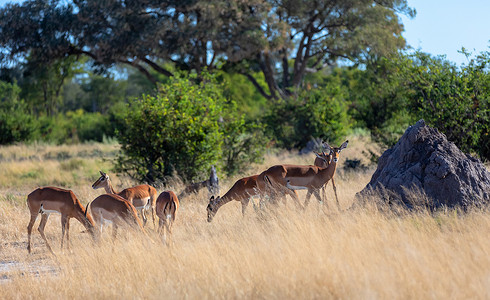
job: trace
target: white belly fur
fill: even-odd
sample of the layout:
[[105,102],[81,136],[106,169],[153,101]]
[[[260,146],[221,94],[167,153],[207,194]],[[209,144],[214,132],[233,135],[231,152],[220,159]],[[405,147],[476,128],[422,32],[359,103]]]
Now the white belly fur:
[[302,186],[296,186],[290,185],[289,179],[286,184],[286,187],[293,190],[306,190],[309,188]]
[[145,209],[149,209],[150,205],[150,197],[145,197],[147,198],[137,199],[144,203],[146,203],[146,204],[142,206],[138,206],[134,205],[134,201],[135,202],[133,199],[133,204],[136,209],[138,210]]

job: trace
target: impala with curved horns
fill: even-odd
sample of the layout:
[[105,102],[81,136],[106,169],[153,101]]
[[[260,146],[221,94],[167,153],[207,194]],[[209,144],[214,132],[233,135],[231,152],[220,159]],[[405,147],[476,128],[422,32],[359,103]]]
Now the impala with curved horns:
[[93,218],[99,227],[100,228],[99,235],[102,233],[103,228],[106,223],[112,223],[113,229],[113,239],[117,238],[116,237],[118,227],[127,226],[141,230],[146,236],[147,234],[139,218],[138,218],[136,209],[130,202],[120,196],[113,194],[103,194],[94,199],[93,201],[87,204],[86,212],[90,206]]
[[94,222],[91,216],[90,216],[72,191],[55,187],[39,187],[27,196],[27,203],[30,213],[30,221],[27,228],[28,234],[28,242],[27,249],[30,254],[31,252],[31,238],[32,228],[39,214],[42,215],[40,224],[38,230],[46,244],[47,247],[52,254],[54,254],[48,242],[44,233],[44,229],[50,214],[54,212],[61,214],[61,225],[62,229],[61,248],[63,250],[63,242],[66,231],[67,243],[69,248],[69,224],[70,218],[75,218],[85,227],[90,234],[94,237]]
[[[316,156],[314,163],[314,165],[323,168],[327,168],[331,161],[331,155],[329,152],[328,154],[323,151],[321,153],[313,152]],[[340,206],[337,194],[337,191],[334,179],[332,176],[331,180],[336,200],[337,206],[340,210]],[[328,181],[321,189],[322,193],[322,197],[321,198],[326,200],[326,187],[328,183]]]
[[[240,201],[242,206],[242,215],[244,216],[250,200],[254,197],[260,197],[268,192],[265,190],[260,191],[257,181],[258,175],[252,175],[254,176],[245,177],[237,180],[227,193],[221,197],[220,196],[216,197],[212,196],[209,201],[207,208],[208,217],[207,218],[208,222],[211,222],[220,207],[229,202],[234,200],[236,201]],[[318,156],[315,160],[315,165],[328,166],[330,159],[330,155],[324,152],[316,155]],[[289,193],[294,195],[293,199],[298,199],[297,192],[293,190]]]
[[304,206],[306,208],[313,193],[320,203],[322,200],[319,193],[320,188],[334,177],[338,160],[340,156],[340,152],[347,147],[348,141],[346,141],[339,147],[332,148],[326,143],[324,143],[328,150],[329,149],[332,156],[332,161],[326,168],[310,165],[276,165],[261,173],[257,180],[259,189],[264,190],[266,185],[270,184],[273,190],[291,195],[294,199],[295,194],[296,197],[295,201],[299,201],[296,194],[292,191],[304,189],[308,191],[305,199]]
[[143,221],[143,226],[145,226],[147,222],[147,218],[145,214],[145,210],[151,209],[153,222],[155,228],[155,205],[157,196],[157,192],[155,188],[149,185],[145,184],[125,189],[119,192],[116,192],[113,187],[111,181],[109,177],[105,172],[99,171],[101,175],[93,184],[92,187],[93,189],[104,188],[107,194],[115,194],[131,202],[136,209],[136,210],[140,211]]
[[172,226],[175,220],[176,214],[178,210],[179,206],[179,201],[177,195],[172,191],[163,191],[158,197],[156,201],[156,213],[159,218],[159,225],[158,232],[162,237],[164,244],[166,241],[166,233],[167,231],[170,237],[172,233]]

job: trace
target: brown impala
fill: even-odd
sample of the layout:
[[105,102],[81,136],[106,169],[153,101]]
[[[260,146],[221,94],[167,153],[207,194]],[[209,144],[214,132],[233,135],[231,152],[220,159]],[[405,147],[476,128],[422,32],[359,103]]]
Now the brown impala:
[[[220,196],[216,197],[212,196],[207,207],[208,216],[207,221],[211,222],[220,207],[233,200],[242,202],[242,215],[245,215],[246,209],[251,198],[260,196],[266,193],[260,192],[257,182],[258,175],[251,176],[239,179],[235,183],[225,195],[221,197]],[[316,153],[317,157],[315,160],[315,165],[320,166],[328,166],[330,159],[330,155],[323,152],[322,154]],[[296,199],[298,198],[296,191],[292,190],[291,193],[295,195]]]
[[99,235],[101,233],[105,223],[112,223],[113,229],[113,239],[117,238],[116,237],[118,227],[124,226],[128,226],[139,229],[145,234],[146,233],[140,220],[137,215],[135,207],[127,200],[115,194],[104,194],[99,196],[87,205],[87,210],[90,208],[94,219],[100,229]]
[[[318,153],[314,152],[316,156],[314,163],[314,165],[323,168],[327,168],[331,161],[331,155],[329,152],[328,154],[322,151],[322,153]],[[340,210],[340,205],[338,200],[337,191],[334,179],[332,176],[331,180],[336,200],[337,206]],[[322,192],[322,199],[325,199],[326,202],[326,186],[328,182],[321,188]]]
[[93,183],[92,187],[93,189],[104,188],[107,194],[114,194],[118,195],[132,203],[136,210],[140,211],[143,221],[143,226],[146,226],[147,218],[145,214],[145,210],[151,209],[152,213],[152,217],[154,226],[155,226],[155,204],[157,196],[157,192],[155,188],[149,185],[145,184],[125,189],[120,192],[116,192],[113,187],[109,177],[106,173],[100,171],[101,176]]
[[156,201],[156,213],[159,218],[159,225],[158,232],[162,235],[164,243],[166,242],[166,233],[167,231],[171,237],[172,231],[171,233],[173,222],[175,221],[176,213],[179,207],[179,201],[176,195],[173,191],[163,191],[158,197]]
[[325,168],[309,165],[276,165],[261,173],[257,179],[258,185],[260,190],[265,190],[265,185],[270,184],[274,190],[289,194],[294,198],[296,196],[295,201],[299,201],[294,191],[303,189],[307,190],[307,193],[304,205],[305,209],[308,204],[312,193],[321,202],[319,191],[322,186],[332,179],[335,173],[340,152],[347,147],[348,141],[347,141],[337,148],[332,148],[326,143],[324,143],[328,150],[329,149],[332,156],[332,162]]
[[245,215],[246,208],[249,202],[250,198],[256,196],[260,196],[257,186],[257,179],[258,175],[253,175],[253,176],[242,178],[236,181],[230,190],[222,197],[219,196],[215,198],[212,196],[207,207],[208,217],[207,219],[210,223],[220,207],[225,204],[233,200],[240,201],[242,205],[242,214]]
[[54,254],[44,234],[44,229],[50,214],[54,212],[61,214],[61,225],[62,229],[61,250],[63,247],[63,242],[66,230],[66,238],[69,246],[69,222],[70,218],[75,218],[85,227],[90,234],[94,237],[94,221],[71,190],[67,190],[55,187],[41,187],[30,193],[27,198],[27,203],[31,217],[27,228],[28,234],[28,244],[27,249],[30,254],[31,252],[31,238],[32,228],[37,218],[38,214],[41,214],[41,221],[38,230],[45,242],[47,247],[52,254]]

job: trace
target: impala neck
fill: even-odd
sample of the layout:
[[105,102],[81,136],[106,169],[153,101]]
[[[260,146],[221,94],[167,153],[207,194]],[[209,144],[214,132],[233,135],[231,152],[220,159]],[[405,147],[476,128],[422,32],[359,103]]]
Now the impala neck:
[[319,172],[324,180],[326,182],[330,180],[334,175],[336,170],[337,164],[338,163],[332,160],[329,165],[325,168],[321,168]]
[[215,214],[216,213],[220,207],[229,202],[233,200],[233,198],[229,196],[229,193],[227,193],[222,197],[220,198],[219,202],[216,203],[213,210],[214,210]]
[[111,179],[107,179],[106,182],[106,186],[105,184],[104,188],[107,194],[117,194],[117,193],[114,189],[110,180]]
[[77,219],[81,224],[83,224],[86,229],[91,233],[93,233],[93,229],[95,225],[95,224],[93,220],[89,214],[86,214],[85,209],[80,203],[78,206],[78,207],[77,211],[73,217]]

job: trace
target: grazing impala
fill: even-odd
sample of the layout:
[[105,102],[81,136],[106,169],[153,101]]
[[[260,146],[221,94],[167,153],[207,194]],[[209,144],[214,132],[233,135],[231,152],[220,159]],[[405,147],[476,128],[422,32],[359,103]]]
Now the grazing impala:
[[207,207],[208,217],[207,219],[210,223],[220,207],[225,204],[233,200],[240,201],[242,205],[242,214],[245,215],[246,208],[249,202],[250,198],[260,195],[258,190],[257,183],[257,179],[258,175],[253,175],[253,176],[242,178],[236,181],[230,190],[222,197],[219,196],[215,198],[212,196]]
[[324,143],[328,150],[329,149],[332,156],[332,162],[325,168],[316,166],[300,165],[276,165],[261,173],[257,179],[258,185],[260,190],[264,190],[266,185],[269,183],[272,187],[275,190],[289,194],[294,198],[295,195],[296,197],[295,201],[299,201],[296,194],[292,192],[296,190],[306,189],[307,193],[304,205],[305,209],[308,204],[312,193],[321,203],[321,198],[319,193],[319,189],[330,180],[331,180],[335,173],[340,152],[347,147],[348,141],[347,141],[337,148],[331,148],[328,144]]
[[176,195],[173,191],[163,191],[158,197],[156,201],[156,213],[159,218],[159,226],[158,231],[162,236],[165,244],[166,238],[166,232],[168,232],[170,237],[173,223],[175,221],[176,213],[179,207],[179,201]]
[[[314,152],[316,156],[314,163],[314,165],[323,168],[327,168],[330,163],[331,159],[331,155],[329,152],[328,154],[322,151],[322,153],[320,153]],[[334,179],[332,176],[331,180],[337,204],[337,207],[340,208],[340,205],[338,199],[336,187]],[[321,188],[322,192],[322,199],[326,199],[326,186],[328,182]]]
[[155,188],[149,185],[145,184],[125,189],[120,192],[116,192],[113,187],[109,177],[106,173],[100,171],[101,176],[93,183],[92,187],[93,189],[104,188],[107,194],[114,194],[118,195],[132,203],[136,210],[140,211],[143,221],[143,226],[146,226],[147,218],[145,214],[145,210],[151,209],[152,213],[153,223],[155,227],[155,204],[157,196],[157,192]]
[[52,254],[54,254],[44,234],[44,229],[49,217],[50,213],[61,213],[61,219],[62,234],[61,243],[61,250],[63,247],[63,242],[66,230],[66,237],[69,248],[69,222],[70,218],[75,218],[85,227],[90,234],[94,237],[94,221],[71,190],[67,190],[55,187],[41,187],[30,193],[27,197],[27,205],[28,205],[31,217],[27,228],[28,234],[28,244],[27,249],[30,254],[31,252],[31,238],[32,228],[36,220],[39,213],[42,215],[40,224],[38,230],[45,242],[47,247]]
[[127,200],[115,194],[104,194],[99,196],[87,205],[87,210],[90,208],[94,219],[100,229],[99,235],[101,233],[105,223],[112,223],[113,227],[113,239],[117,238],[116,237],[118,227],[128,225],[139,229],[146,234],[146,233],[140,220],[137,215],[135,207]]
[[[257,184],[257,179],[259,175],[255,175],[243,178],[236,181],[229,191],[222,197],[219,196],[217,197],[212,196],[207,207],[208,217],[207,219],[210,223],[220,207],[229,202],[233,200],[241,202],[242,206],[242,215],[245,215],[246,209],[248,205],[251,198],[255,197],[259,197],[267,193],[265,189],[261,192]],[[317,164],[317,160],[321,161],[322,165],[328,165],[330,161],[330,155],[323,152],[323,154],[317,154],[318,157],[315,160],[315,165]],[[292,199],[298,199],[297,192],[293,190],[289,193],[296,195]]]

